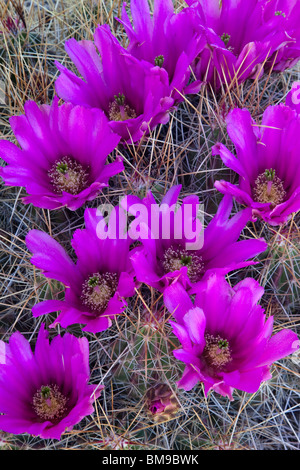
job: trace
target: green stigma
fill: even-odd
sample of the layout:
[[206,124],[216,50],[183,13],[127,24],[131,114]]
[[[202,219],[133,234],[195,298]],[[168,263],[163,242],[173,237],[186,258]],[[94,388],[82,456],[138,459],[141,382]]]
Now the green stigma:
[[221,38],[222,40],[226,46],[227,46],[231,37],[229,34],[225,33],[221,36]]
[[192,260],[192,256],[182,255],[181,258],[181,264],[184,266],[189,266],[191,264]]
[[161,67],[163,66],[164,62],[164,56],[162,55],[157,55],[159,56],[155,57],[155,65]]
[[110,103],[108,116],[110,120],[115,121],[122,121],[136,118],[136,111],[127,104],[125,104],[126,99],[124,94],[120,93],[117,94],[119,95],[114,95],[114,101]]
[[275,14],[275,16],[281,16],[286,17],[285,13],[281,11],[276,11]]
[[228,344],[229,345],[227,340],[221,340],[218,342],[218,346],[220,349],[224,349],[228,348]]
[[266,169],[265,172],[265,176],[268,181],[273,181],[275,177],[275,170],[271,168],[272,169]]
[[56,169],[59,172],[63,174],[67,173],[68,169],[68,167],[67,163],[63,162],[61,162],[57,164]]
[[99,281],[99,277],[97,276],[93,276],[88,279],[88,283],[89,287],[96,287],[98,285]]
[[42,386],[40,391],[41,395],[44,399],[48,399],[50,397],[51,391],[50,387],[48,386]]
[[114,95],[115,102],[120,106],[123,106],[125,103],[125,95],[120,93],[117,94],[119,95]]

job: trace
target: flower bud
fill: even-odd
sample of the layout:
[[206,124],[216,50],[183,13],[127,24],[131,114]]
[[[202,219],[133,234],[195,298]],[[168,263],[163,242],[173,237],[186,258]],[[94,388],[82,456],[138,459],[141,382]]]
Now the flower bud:
[[179,408],[179,404],[173,391],[169,386],[170,385],[160,383],[150,389],[147,394],[147,400],[146,398],[148,412],[151,416],[154,421],[159,423],[173,418],[177,413]]

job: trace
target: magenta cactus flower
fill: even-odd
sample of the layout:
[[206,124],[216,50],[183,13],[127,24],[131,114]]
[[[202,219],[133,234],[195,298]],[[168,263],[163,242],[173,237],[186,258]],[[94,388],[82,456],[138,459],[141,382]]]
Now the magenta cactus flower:
[[[142,201],[137,196],[128,196],[122,200],[122,205],[137,219],[133,222],[136,236],[140,243],[131,253],[131,261],[138,281],[146,283],[162,292],[171,283],[179,279],[187,290],[194,288],[206,272],[218,270],[224,274],[248,265],[256,263],[250,259],[267,249],[267,243],[262,239],[255,239],[238,241],[239,236],[251,217],[251,210],[247,209],[241,211],[230,218],[233,202],[230,196],[223,198],[215,216],[204,230],[200,221],[197,217],[200,203],[196,195],[188,196],[183,199],[180,210],[176,210],[181,185],[170,188],[159,206],[150,191]],[[134,237],[130,227],[129,233]]]
[[204,35],[199,28],[198,16],[194,8],[186,8],[175,14],[172,0],[154,0],[153,16],[151,15],[148,0],[132,0],[130,4],[132,20],[132,25],[126,10],[127,3],[123,2],[122,20],[118,20],[123,24],[129,40],[127,51],[139,60],[145,60],[153,65],[157,65],[164,68],[168,72],[171,94],[177,103],[183,100],[186,94],[199,92],[202,82],[196,80],[188,84],[191,75],[190,67],[195,59],[202,51],[206,43]]
[[101,391],[104,387],[100,385],[87,385],[90,378],[89,359],[89,345],[86,337],[78,338],[66,332],[63,336],[57,336],[49,343],[48,333],[42,324],[38,334],[34,352],[32,351],[29,343],[20,332],[13,333],[8,344],[0,340],[0,430],[14,434],[22,434],[26,433],[46,439],[60,439],[65,430],[70,430],[85,417],[94,412],[93,403],[99,396]]
[[121,136],[122,140],[130,143],[138,141],[157,125],[168,122],[170,110],[174,104],[174,100],[170,95],[170,90],[168,74],[165,69],[137,59],[124,49],[110,31],[108,25],[98,26],[94,35],[94,42],[87,40],[77,41],[73,38],[65,42],[65,49],[77,68],[83,79],[79,77],[64,66],[56,62],[57,66],[61,73],[56,81],[55,86],[58,95],[64,100],[89,107],[102,109],[106,115],[114,132]]
[[281,71],[293,66],[300,59],[300,11],[297,0],[252,0],[245,2],[241,0],[236,1],[228,0],[187,0],[188,4],[193,6],[199,12],[199,25],[205,26],[208,44],[206,50],[200,54],[194,68],[196,76],[200,79],[206,79],[216,90],[222,83],[228,86],[232,83],[239,83],[249,78],[255,78],[261,76],[265,70],[271,69]]
[[232,400],[233,389],[237,389],[249,393],[255,393],[263,382],[271,378],[270,366],[276,361],[298,350],[300,342],[294,332],[288,329],[284,329],[273,335],[273,316],[266,317],[263,309],[258,303],[264,292],[263,288],[252,278],[247,278],[232,287],[226,282],[224,277],[212,272],[198,287],[194,303],[179,282],[175,283],[166,289],[164,293],[164,303],[177,322],[170,321],[174,332],[183,347],[173,351],[174,357],[186,364],[185,370],[177,385],[187,391],[191,390],[198,382],[203,382],[205,395],[212,390]]
[[268,106],[263,115],[261,125],[255,123],[247,109],[234,109],[228,115],[226,121],[228,134],[236,148],[236,157],[221,143],[216,144],[212,149],[212,155],[219,154],[225,164],[239,175],[239,184],[235,185],[223,180],[215,182],[215,186],[221,193],[233,196],[240,203],[252,209],[254,220],[258,217],[271,225],[277,225],[287,222],[293,213],[300,209],[300,178],[299,161],[297,141],[300,130],[300,119],[295,110],[281,104],[276,106]]
[[108,186],[109,178],[125,169],[120,158],[116,159],[114,163],[107,163],[107,157],[116,148],[121,138],[111,130],[104,112],[97,109],[87,109],[83,107],[69,104],[59,105],[56,97],[51,105],[43,105],[39,107],[34,101],[25,102],[25,115],[10,117],[10,123],[16,138],[21,148],[9,141],[4,140],[0,141],[0,156],[8,165],[0,169],[0,173],[6,185],[25,187],[28,195],[22,199],[25,204],[31,203],[35,206],[50,209],[56,209],[67,206],[70,210],[75,210],[88,201],[95,199],[104,187]]
[[64,300],[49,299],[36,304],[31,311],[35,317],[52,312],[61,311],[55,322],[49,326],[54,328],[58,323],[64,328],[73,324],[83,324],[82,331],[88,331],[94,333],[102,331],[111,326],[113,317],[123,312],[127,305],[125,298],[133,296],[135,287],[134,276],[129,258],[130,240],[125,232],[127,218],[123,212],[116,208],[111,213],[108,225],[102,215],[97,213],[97,209],[86,209],[84,215],[86,228],[76,230],[73,235],[72,243],[77,259],[76,264],[57,241],[44,232],[37,230],[31,230],[26,237],[27,248],[34,254],[30,262],[40,269],[46,277],[59,281],[66,286]]

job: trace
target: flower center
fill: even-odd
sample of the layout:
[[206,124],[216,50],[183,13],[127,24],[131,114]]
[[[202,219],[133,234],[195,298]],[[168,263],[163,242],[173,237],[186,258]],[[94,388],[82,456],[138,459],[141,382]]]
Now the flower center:
[[108,273],[95,273],[90,277],[83,283],[82,290],[81,299],[84,305],[88,307],[91,311],[96,312],[100,312],[104,310],[107,306],[109,301],[115,293],[118,285],[118,275],[115,273]]
[[54,188],[57,193],[61,193],[64,191],[74,195],[78,194],[82,191],[88,186],[89,172],[79,163],[71,157],[66,156],[61,159],[56,161],[52,167],[48,172],[49,177],[52,184]]
[[222,371],[225,367],[232,359],[228,341],[224,339],[219,336],[214,336],[207,334],[205,336],[206,345],[202,354],[203,357],[207,365],[213,369],[216,369],[216,371]]
[[165,251],[163,259],[163,268],[166,273],[173,272],[181,269],[181,267],[186,266],[187,268],[188,276],[191,282],[197,282],[200,278],[203,271],[204,265],[201,256],[178,247],[170,247]]
[[161,67],[163,66],[164,62],[164,56],[162,55],[157,55],[159,56],[155,57],[155,65]]
[[231,37],[229,34],[225,33],[223,33],[221,37],[221,39],[224,43],[226,47],[227,46]]
[[274,207],[284,201],[286,195],[286,191],[284,189],[283,183],[280,178],[275,175],[275,170],[271,169],[267,169],[264,173],[260,174],[255,181],[254,190],[253,189],[254,198],[257,202],[264,203],[271,203],[272,207]]
[[123,121],[136,118],[136,111],[127,104],[125,102],[125,95],[120,93],[118,95],[114,95],[114,101],[110,103],[109,108],[109,119],[112,121]]
[[64,414],[66,410],[66,405],[68,400],[66,396],[61,393],[57,385],[43,385],[35,394],[33,398],[33,407],[38,417],[44,420],[56,420],[61,418]]

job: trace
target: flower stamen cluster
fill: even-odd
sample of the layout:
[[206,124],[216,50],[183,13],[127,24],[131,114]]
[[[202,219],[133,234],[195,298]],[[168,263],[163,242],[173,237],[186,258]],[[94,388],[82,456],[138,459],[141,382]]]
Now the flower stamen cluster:
[[68,398],[62,394],[57,385],[43,385],[35,394],[33,398],[33,408],[38,417],[43,420],[51,420],[51,421],[60,419],[65,414],[66,410],[66,406]]
[[108,273],[95,273],[91,276],[83,283],[81,299],[84,305],[94,312],[100,312],[104,310],[107,306],[109,301],[113,296],[117,290],[118,282],[118,275],[115,273],[106,272]]
[[219,336],[214,336],[206,333],[205,338],[206,344],[203,353],[203,358],[208,367],[216,371],[216,373],[224,369],[232,360],[231,352],[228,341],[223,339]]
[[164,271],[166,273],[173,272],[179,270],[184,266],[186,266],[188,271],[188,276],[191,282],[197,282],[200,278],[203,271],[204,265],[201,256],[179,247],[173,247],[171,246],[165,251],[162,262]]
[[77,195],[87,187],[89,182],[89,171],[86,169],[78,162],[74,159],[68,156],[56,161],[48,172],[49,177],[52,184],[55,192],[62,194],[62,192],[67,192],[73,195]]
[[284,201],[286,194],[282,180],[275,174],[275,170],[270,169],[259,175],[255,181],[255,185],[253,190],[255,201],[262,203],[271,203],[274,207]]
[[109,108],[109,119],[112,121],[124,121],[129,119],[133,119],[137,118],[136,111],[127,104],[125,104],[125,95],[120,93],[118,95],[114,95],[114,101],[110,103]]

